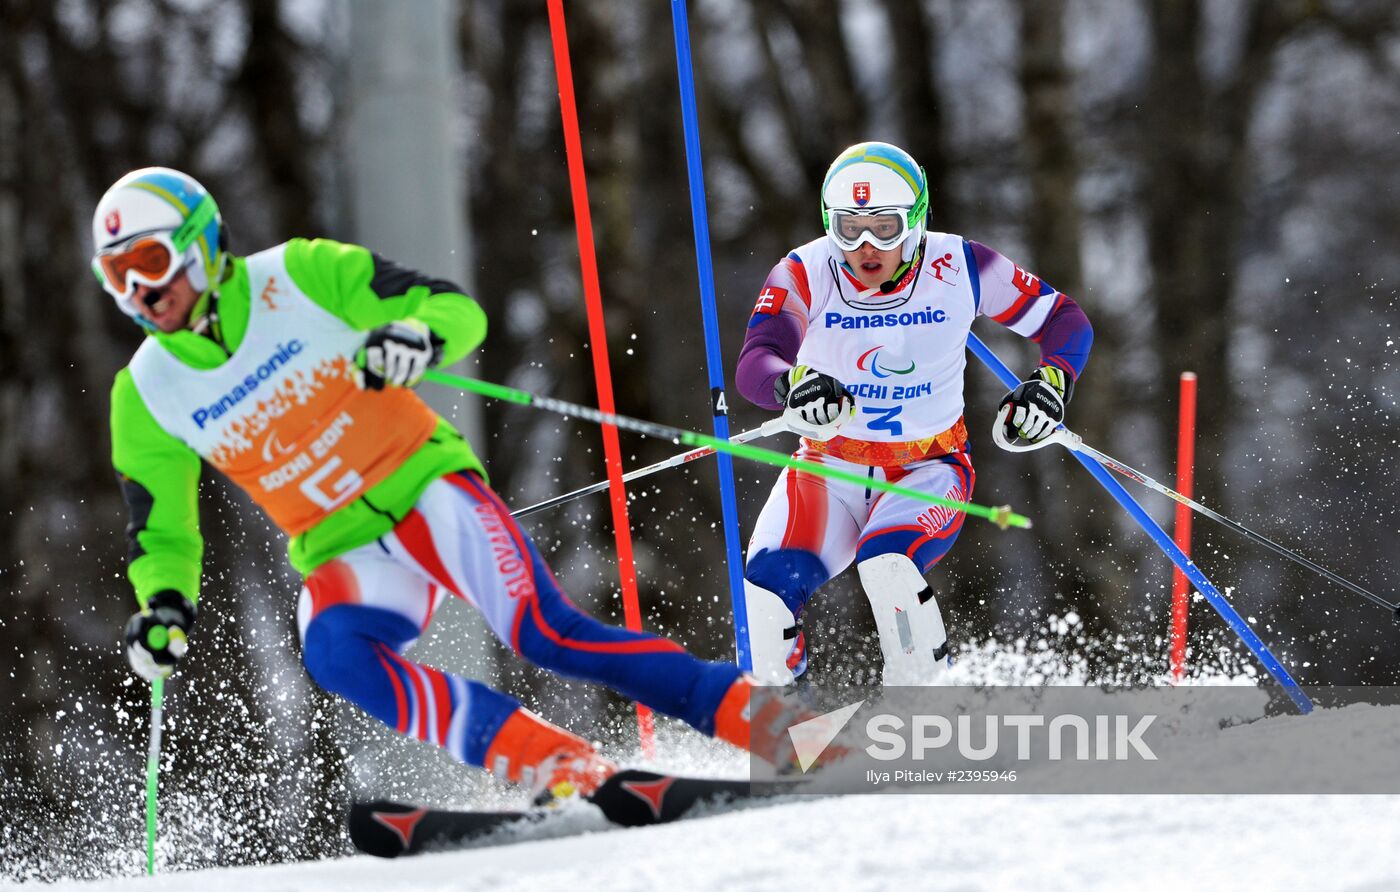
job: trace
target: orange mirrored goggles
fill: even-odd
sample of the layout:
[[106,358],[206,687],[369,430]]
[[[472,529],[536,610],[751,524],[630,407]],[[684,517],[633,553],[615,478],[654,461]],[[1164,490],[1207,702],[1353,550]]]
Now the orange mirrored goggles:
[[182,252],[177,251],[169,233],[159,232],[137,236],[126,243],[100,252],[93,258],[93,268],[108,293],[121,300],[130,299],[138,283],[157,289],[172,280],[181,267],[179,260]]

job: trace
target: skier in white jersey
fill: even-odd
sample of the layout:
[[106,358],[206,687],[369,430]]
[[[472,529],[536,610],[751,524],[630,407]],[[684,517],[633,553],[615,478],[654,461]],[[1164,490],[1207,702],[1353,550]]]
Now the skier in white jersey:
[[[825,235],[791,251],[770,271],[748,324],[736,374],[739,391],[762,408],[784,411],[790,427],[803,436],[795,456],[950,499],[969,500],[975,477],[964,416],[963,387],[967,338],[974,318],[985,315],[1040,345],[1040,365],[1000,403],[1007,438],[1039,441],[1058,426],[1092,345],[1092,326],[1074,301],[984,245],[954,234],[926,231],[928,195],[924,172],[908,153],[892,145],[868,141],[842,151],[827,172],[820,194]],[[960,531],[964,513],[786,468],[775,485],[750,539],[744,575],[754,672],[765,684],[790,684],[808,667],[801,614],[813,593],[854,561],[879,629],[886,685],[935,683],[948,664],[947,636],[938,604],[923,575],[946,554]]]

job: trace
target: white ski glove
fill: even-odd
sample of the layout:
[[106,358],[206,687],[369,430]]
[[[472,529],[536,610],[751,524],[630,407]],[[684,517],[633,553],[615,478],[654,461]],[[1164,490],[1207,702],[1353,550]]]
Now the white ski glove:
[[784,405],[784,419],[791,430],[810,439],[824,441],[831,439],[837,432],[855,414],[855,399],[843,384],[834,378],[804,365],[797,365],[778,377],[773,388],[776,400]]
[[367,337],[364,345],[356,355],[356,382],[362,389],[381,390],[386,386],[401,387],[412,387],[441,359],[442,341],[433,334],[426,324],[415,320],[399,320],[372,330]]
[[148,681],[170,676],[188,649],[188,633],[195,621],[196,607],[185,596],[175,590],[163,590],[151,596],[143,610],[131,616],[125,629],[128,660],[134,671]]
[[1060,369],[1050,366],[1042,366],[1029,378],[1005,396],[998,407],[998,418],[1003,420],[1005,435],[1009,441],[1018,437],[1033,443],[1050,436],[1064,419],[1066,404],[1072,391],[1072,382]]

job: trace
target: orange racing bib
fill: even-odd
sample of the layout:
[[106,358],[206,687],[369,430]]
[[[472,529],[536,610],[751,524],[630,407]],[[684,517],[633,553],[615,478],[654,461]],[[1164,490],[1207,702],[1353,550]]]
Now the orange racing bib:
[[297,536],[386,478],[432,435],[438,416],[412,392],[398,387],[372,392],[355,387],[352,359],[366,335],[319,306],[297,287],[286,270],[282,245],[246,258],[250,291],[262,297],[250,301],[250,315],[244,339],[229,360],[212,370],[191,369],[164,349],[155,338],[148,338],[130,363],[136,387],[157,422],[245,490],[283,531]]

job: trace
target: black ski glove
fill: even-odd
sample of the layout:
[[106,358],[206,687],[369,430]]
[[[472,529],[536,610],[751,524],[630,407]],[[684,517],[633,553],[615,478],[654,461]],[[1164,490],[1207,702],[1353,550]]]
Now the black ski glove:
[[998,418],[1009,405],[1011,411],[1005,416],[1004,433],[1009,440],[1019,437],[1030,442],[1038,442],[1051,434],[1064,419],[1065,407],[1072,393],[1073,382],[1061,369],[1051,366],[1040,366],[1033,375],[1005,396],[998,407]]
[[172,590],[163,590],[151,596],[145,609],[131,616],[125,628],[128,661],[134,670],[146,680],[151,681],[171,675],[188,648],[188,632],[192,628],[196,615],[195,605],[179,592]]
[[821,441],[829,440],[855,414],[855,399],[846,387],[835,378],[805,365],[797,365],[775,380],[774,393],[777,400],[784,404],[784,417],[788,427],[802,436]]
[[363,346],[356,354],[357,382],[363,389],[382,390],[385,386],[411,387],[417,384],[426,372],[440,361],[444,342],[432,332],[426,324],[415,320],[398,320],[370,331]]

